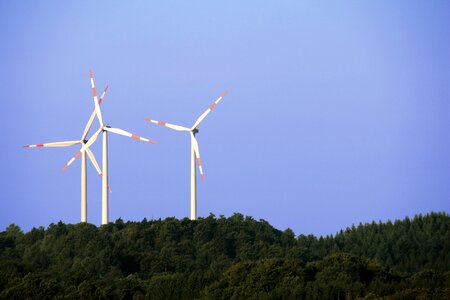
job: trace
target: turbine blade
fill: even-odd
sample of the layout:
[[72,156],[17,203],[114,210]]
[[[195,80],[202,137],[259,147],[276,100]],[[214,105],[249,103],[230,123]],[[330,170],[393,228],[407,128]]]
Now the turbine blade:
[[227,94],[227,93],[225,90],[220,96],[203,114],[198,118],[194,124],[191,129],[192,130],[198,126],[204,119],[215,107]]
[[85,149],[90,147],[96,140],[101,132],[102,132],[102,128],[99,128],[91,137],[88,141],[87,143],[82,146],[81,151],[85,151]]
[[55,142],[40,144],[26,145],[22,147],[25,148],[29,148],[46,147],[64,147],[71,146],[77,144],[81,144],[81,141],[63,141],[61,142]]
[[198,142],[192,132],[191,134],[191,140],[193,145],[196,158],[199,170],[202,178],[202,182],[204,182],[204,176],[203,169],[201,163],[199,149]]
[[61,172],[63,172],[80,156],[83,151],[84,151],[92,145],[98,137],[102,129],[100,128],[89,140],[86,144],[84,144],[81,148],[69,161],[61,170]]
[[117,128],[115,128],[105,127],[104,129],[110,132],[125,136],[136,139],[140,140],[154,144],[156,144],[156,142],[147,138],[142,137],[131,133],[121,129]]
[[97,94],[94,82],[92,70],[90,70],[90,77],[93,94],[94,103],[96,114],[99,120],[101,128],[104,124],[103,121],[101,111],[99,106]]
[[[81,138],[81,140],[84,140],[86,137],[91,127],[94,120],[96,113],[96,111],[95,108],[91,115],[85,127],[83,134]],[[108,85],[107,85],[102,94],[101,97],[98,102],[100,106],[103,100],[105,95],[108,88]]]
[[185,131],[189,132],[190,130],[191,129],[182,126],[171,124],[164,122],[154,120],[147,118],[145,118],[143,119],[149,122],[157,124],[163,126],[179,131]]
[[61,170],[61,172],[63,172],[78,158],[81,154],[81,150],[79,150],[69,161]]
[[100,98],[98,103],[99,103],[100,106],[102,102],[107,91],[109,87],[109,84],[107,84]]
[[88,155],[91,162],[96,170],[99,174],[101,176],[102,176],[102,172],[94,155],[92,151],[88,148],[86,150],[87,155]]
[[[102,178],[103,174],[94,155],[92,151],[88,148],[87,147],[86,152],[91,162],[101,178]],[[110,194],[112,191],[108,183],[108,187]]]

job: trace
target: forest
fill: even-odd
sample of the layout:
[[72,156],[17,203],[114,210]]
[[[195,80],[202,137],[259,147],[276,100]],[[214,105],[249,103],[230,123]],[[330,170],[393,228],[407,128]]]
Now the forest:
[[25,233],[13,223],[0,233],[0,299],[450,299],[450,218],[447,212],[422,214],[401,220],[354,225],[330,236],[296,235],[290,228],[281,232],[265,221],[238,214],[228,217],[211,215],[195,221],[172,218],[126,222],[120,219],[100,227],[90,224],[65,224],[61,222],[44,227],[34,228]]

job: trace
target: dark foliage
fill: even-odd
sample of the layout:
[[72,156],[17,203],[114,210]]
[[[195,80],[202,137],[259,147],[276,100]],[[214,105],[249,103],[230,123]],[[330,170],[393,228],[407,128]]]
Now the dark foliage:
[[24,234],[18,226],[10,225],[0,236],[0,299],[60,299],[317,299],[450,299],[450,217],[445,213],[432,213],[400,221],[353,226],[333,236],[321,237],[299,235],[297,239],[291,230],[279,231],[263,220],[259,221],[237,214],[229,218],[210,216],[197,221],[169,219],[124,223],[121,219],[99,228],[90,224],[52,224],[45,230],[42,226]]

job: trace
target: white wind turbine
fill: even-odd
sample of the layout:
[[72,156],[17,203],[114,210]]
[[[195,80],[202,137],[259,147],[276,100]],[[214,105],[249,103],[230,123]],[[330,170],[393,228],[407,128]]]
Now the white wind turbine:
[[[110,132],[140,140],[154,144],[157,144],[152,140],[138,136],[124,130],[117,128],[113,128],[104,124],[100,108],[96,90],[92,73],[92,70],[90,70],[90,77],[93,94],[93,97],[95,109],[95,113],[98,119],[100,124],[100,128],[94,133],[89,141],[81,147],[80,151],[81,153],[87,150],[96,140],[101,132],[103,132],[103,144],[102,167],[103,171],[102,176],[102,225],[108,224],[108,211],[109,213],[108,204],[108,152],[107,133]],[[68,163],[64,168],[66,168],[79,156],[75,155]]]
[[[94,142],[91,140],[87,140],[87,135],[91,127],[96,113],[94,109],[86,125],[83,133],[80,140],[69,141],[55,142],[41,144],[37,144],[22,146],[25,148],[55,147],[66,147],[75,145],[80,144],[84,146],[84,151],[78,151],[68,164],[61,170],[64,171],[77,157],[82,156],[81,165],[81,222],[87,222],[87,183],[86,160],[86,152],[95,169],[96,169],[101,178],[102,177],[102,173],[97,162],[93,153],[88,147]],[[99,105],[102,102],[108,88],[108,84],[103,92],[99,101]]]
[[147,121],[173,129],[178,131],[182,131],[189,132],[191,139],[191,195],[190,212],[190,216],[191,220],[197,220],[197,211],[196,188],[196,179],[195,160],[197,160],[199,171],[202,177],[202,181],[204,181],[204,175],[201,163],[198,143],[195,136],[199,131],[197,127],[211,111],[227,94],[226,90],[220,96],[196,121],[193,126],[189,128],[164,122],[154,120],[147,118],[143,118]]

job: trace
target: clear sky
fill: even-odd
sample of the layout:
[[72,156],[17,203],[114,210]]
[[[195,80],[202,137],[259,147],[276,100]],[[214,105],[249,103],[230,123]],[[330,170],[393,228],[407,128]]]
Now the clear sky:
[[[64,174],[59,170],[77,151],[79,147],[65,148],[24,149],[21,145],[79,139],[93,107],[88,71],[92,68],[98,90],[110,84],[102,109],[105,123],[157,141],[157,146],[113,134],[109,139],[110,219],[136,220],[172,217],[183,218],[189,216],[190,147],[189,135],[144,122],[145,117],[188,126],[226,89],[229,94],[199,127],[198,138],[206,180],[198,183],[198,212],[200,217],[212,214],[229,216],[235,212],[266,220],[279,229],[292,228],[296,234],[331,234],[354,223],[393,219],[434,211],[450,211],[450,83],[450,1],[358,1],[222,1],[0,1],[0,121],[2,137],[0,155],[0,230],[14,222],[26,230],[54,222],[77,223],[80,219],[80,161],[75,162]],[[88,168],[88,221],[98,225],[101,221],[101,180],[89,163]],[[101,140],[91,148],[101,162]]]

